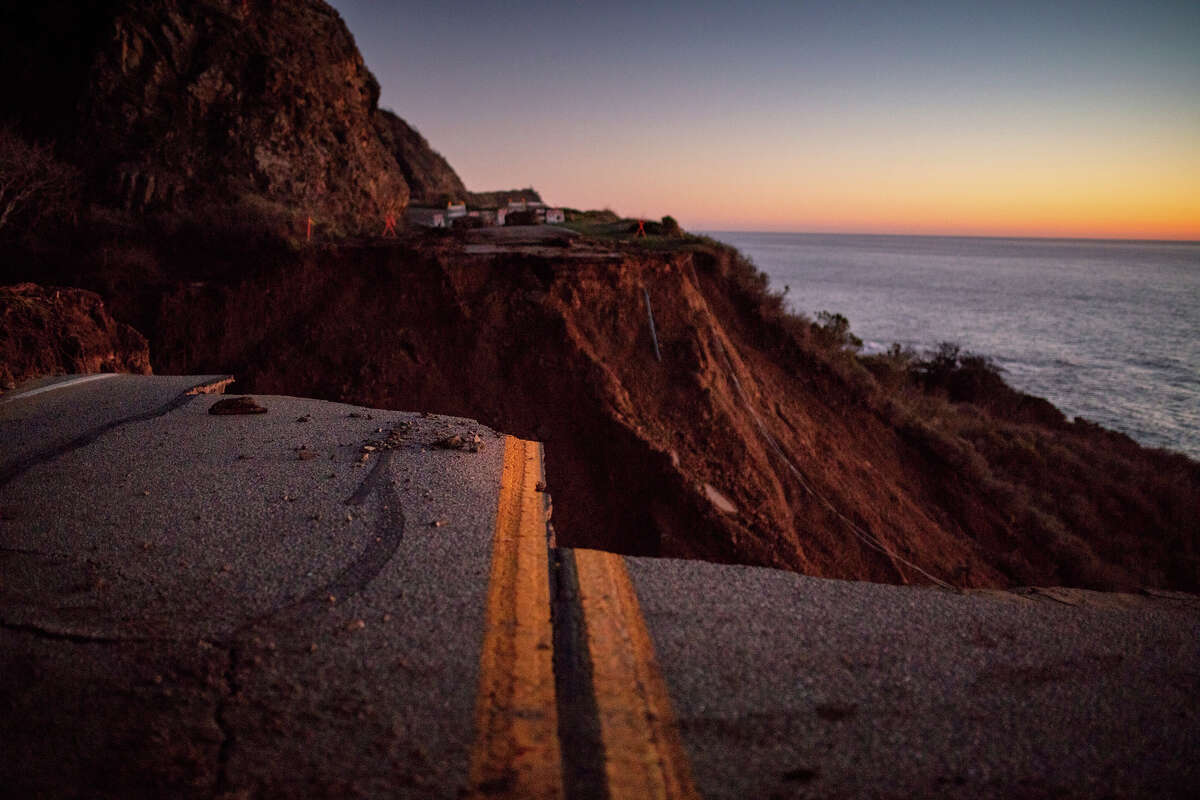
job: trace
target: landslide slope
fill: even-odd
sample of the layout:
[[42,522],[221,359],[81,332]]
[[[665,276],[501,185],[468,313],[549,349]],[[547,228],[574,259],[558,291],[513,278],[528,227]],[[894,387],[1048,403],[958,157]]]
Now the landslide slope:
[[[987,402],[961,402],[885,372],[873,376],[854,355],[821,338],[821,329],[783,313],[760,276],[730,249],[706,245],[658,254],[624,246],[611,255],[576,247],[557,255],[527,252],[472,255],[449,243],[309,251],[233,283],[183,287],[163,301],[152,337],[159,372],[236,372],[243,391],[294,393],[397,409],[413,409],[475,417],[498,429],[545,442],[558,537],[564,544],[775,566],[823,576],[893,582],[941,580],[962,587],[1063,584],[1112,589],[1145,586],[1200,589],[1196,510],[1200,505],[1200,465],[1181,456],[1146,450],[1122,436],[1064,419],[1046,404],[1005,389]],[[656,360],[645,303],[651,301],[661,354]]]

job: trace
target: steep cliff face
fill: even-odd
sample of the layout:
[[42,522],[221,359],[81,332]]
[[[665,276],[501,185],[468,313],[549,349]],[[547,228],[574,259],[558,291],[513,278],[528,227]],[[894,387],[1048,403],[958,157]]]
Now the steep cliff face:
[[412,202],[416,204],[439,205],[450,200],[464,201],[469,194],[462,181],[446,159],[434,150],[420,133],[391,111],[381,109],[376,112],[376,125],[382,140],[399,164],[410,190]]
[[7,390],[26,379],[45,375],[108,372],[150,373],[150,358],[146,339],[131,327],[113,320],[100,297],[92,292],[71,288],[43,287],[30,283],[0,288],[0,391]]
[[231,201],[253,193],[318,218],[330,218],[350,226],[403,210],[409,192],[396,162],[375,133],[374,114],[379,88],[357,50],[353,38],[335,11],[319,0],[241,3],[227,0],[162,0],[152,3],[127,3],[116,13],[92,63],[88,91],[79,110],[89,145],[107,156],[112,165],[107,178],[128,207],[170,204],[182,196]]
[[[376,249],[312,254],[229,287],[184,288],[164,302],[154,337],[160,371],[234,371],[247,391],[305,394],[384,407],[471,416],[503,430],[545,442],[558,534],[563,544],[777,566],[816,575],[893,582],[943,580],[959,587],[1063,584],[1110,588],[1150,585],[1196,589],[1200,584],[1200,547],[1192,513],[1200,497],[1200,466],[1182,457],[1145,451],[1126,439],[1052,416],[1041,422],[900,390],[888,394],[852,357],[796,339],[745,290],[728,252],[582,254],[569,247],[562,256],[522,253],[468,256],[450,244],[434,249]],[[656,357],[645,303],[649,294],[661,360]]]
[[14,24],[0,33],[0,44],[11,38],[13,47],[3,61],[27,60],[19,68],[43,91],[6,90],[14,102],[1,112],[36,137],[57,139],[60,151],[87,169],[95,198],[136,212],[201,204],[239,204],[253,197],[260,208],[314,217],[348,230],[376,226],[384,215],[401,212],[410,198],[402,169],[379,135],[375,121],[379,88],[339,15],[322,0],[159,0],[89,4],[85,10],[50,1],[47,8],[7,12]]
[[266,224],[299,226],[306,217],[345,233],[378,231],[387,215],[399,215],[410,201],[438,204],[452,198],[491,207],[512,197],[539,199],[534,191],[470,194],[450,164],[413,128],[393,113],[376,108],[380,89],[338,13],[322,0],[103,0],[84,4],[48,0],[0,10],[0,69],[9,79],[0,86],[0,123],[13,123],[31,142],[54,143],[56,153],[84,170],[90,200],[136,213],[227,205]]

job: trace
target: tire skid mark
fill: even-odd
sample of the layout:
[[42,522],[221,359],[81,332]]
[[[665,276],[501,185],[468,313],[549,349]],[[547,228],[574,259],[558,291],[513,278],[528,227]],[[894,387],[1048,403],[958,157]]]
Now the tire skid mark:
[[186,404],[212,382],[203,381],[187,389],[174,399],[155,409],[115,420],[96,427],[61,445],[27,456],[0,470],[0,488],[34,467],[54,460],[73,451],[91,444],[105,434],[123,426],[152,420],[164,416]]

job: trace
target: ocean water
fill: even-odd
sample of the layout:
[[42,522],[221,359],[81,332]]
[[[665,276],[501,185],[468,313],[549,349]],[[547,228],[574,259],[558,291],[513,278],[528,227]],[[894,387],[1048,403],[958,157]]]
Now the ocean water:
[[884,351],[893,341],[923,351],[947,340],[992,359],[1003,369],[1006,380],[1016,388],[1048,399],[1071,417],[1080,416],[1124,433],[1145,445],[1180,451],[1200,460],[1200,243],[715,232],[709,235],[738,248],[770,276],[774,288],[790,287],[787,297],[792,310],[812,315],[823,309],[845,315],[869,352]]

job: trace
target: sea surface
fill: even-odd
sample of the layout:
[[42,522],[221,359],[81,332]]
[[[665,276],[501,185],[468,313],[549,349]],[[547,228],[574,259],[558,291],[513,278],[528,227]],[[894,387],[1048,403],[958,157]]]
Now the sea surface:
[[948,341],[995,360],[1012,386],[1049,400],[1071,417],[1080,416],[1126,434],[1145,445],[1180,451],[1200,460],[1200,243],[1093,240],[1025,239],[715,232],[709,235],[738,248],[770,276],[774,288],[790,287],[787,298],[792,310],[813,316],[823,310],[845,314],[868,353],[886,350],[894,341],[924,352]]

